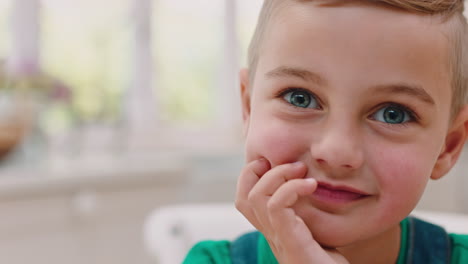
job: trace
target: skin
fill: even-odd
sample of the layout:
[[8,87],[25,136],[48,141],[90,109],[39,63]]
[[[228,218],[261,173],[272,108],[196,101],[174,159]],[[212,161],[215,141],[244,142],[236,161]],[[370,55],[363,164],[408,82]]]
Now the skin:
[[[400,223],[415,207],[430,179],[438,179],[445,175],[455,163],[463,147],[467,133],[468,108],[464,107],[450,123],[451,91],[447,52],[449,45],[443,26],[433,18],[373,5],[326,5],[314,1],[305,3],[294,3],[283,7],[272,21],[263,43],[254,81],[249,80],[247,68],[241,71],[241,91],[246,140],[246,154],[247,164],[239,177],[236,206],[256,228],[264,234],[280,263],[395,263],[398,257],[400,240]],[[335,199],[323,194],[324,186],[353,188],[362,194],[358,199]],[[300,88],[303,93],[310,94],[312,103],[305,109],[291,104],[291,95]],[[401,123],[389,123],[383,114],[391,106],[405,118]]]

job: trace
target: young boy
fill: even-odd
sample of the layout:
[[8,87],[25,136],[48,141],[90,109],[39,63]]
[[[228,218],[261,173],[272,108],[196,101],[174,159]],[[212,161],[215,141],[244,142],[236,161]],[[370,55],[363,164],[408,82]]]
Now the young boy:
[[249,70],[241,70],[241,92],[245,127],[247,164],[239,177],[236,206],[259,231],[242,236],[237,241],[203,242],[192,248],[184,263],[319,263],[468,263],[468,236],[448,234],[439,227],[408,217],[420,198],[429,179],[440,179],[453,167],[463,148],[468,129],[468,108],[465,103],[467,84],[467,26],[463,14],[463,0],[266,0],[250,50]]

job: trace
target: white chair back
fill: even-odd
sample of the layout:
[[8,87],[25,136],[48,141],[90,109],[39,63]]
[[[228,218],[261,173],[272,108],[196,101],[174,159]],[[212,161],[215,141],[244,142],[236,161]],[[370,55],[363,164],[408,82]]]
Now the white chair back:
[[[145,246],[150,255],[155,259],[157,264],[170,264],[181,263],[188,252],[193,245],[202,240],[232,240],[244,233],[255,229],[235,208],[233,204],[227,203],[220,204],[189,204],[168,206],[156,209],[147,219],[144,228],[144,240]],[[468,234],[468,215],[451,213],[428,211],[414,211],[412,215],[436,224],[443,226],[448,232],[464,234]]]
[[181,263],[188,252],[193,245],[202,240],[232,240],[244,233],[255,229],[235,208],[234,204],[222,204],[192,204],[168,206],[156,209],[147,219],[144,228],[144,241],[146,249],[153,258],[156,259],[158,264],[170,264]]
[[445,228],[447,232],[452,233],[464,234],[468,234],[468,215],[459,213],[440,212],[436,211],[425,211],[417,210],[412,212],[411,216],[412,215],[421,219],[441,226]]

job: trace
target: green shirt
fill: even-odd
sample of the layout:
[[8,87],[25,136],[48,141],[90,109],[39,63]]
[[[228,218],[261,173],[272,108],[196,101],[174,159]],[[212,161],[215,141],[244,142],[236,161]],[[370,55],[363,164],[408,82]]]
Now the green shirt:
[[[231,264],[230,247],[230,241],[202,241],[197,244],[191,249],[183,263],[184,264]],[[463,264],[468,263],[468,235],[449,234],[452,244],[451,264]],[[258,264],[278,264],[278,263],[265,238],[261,234],[258,244]],[[397,264],[405,264],[407,242],[408,224],[407,218],[401,222],[401,237],[400,252],[398,257]]]

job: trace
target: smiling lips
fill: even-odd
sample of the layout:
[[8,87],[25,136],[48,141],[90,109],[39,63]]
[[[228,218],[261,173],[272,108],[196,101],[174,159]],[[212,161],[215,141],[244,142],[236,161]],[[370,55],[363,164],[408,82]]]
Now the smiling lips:
[[356,189],[345,186],[334,186],[324,183],[319,182],[317,188],[313,194],[313,197],[320,201],[336,203],[343,203],[352,202],[370,196],[370,195],[366,193]]

